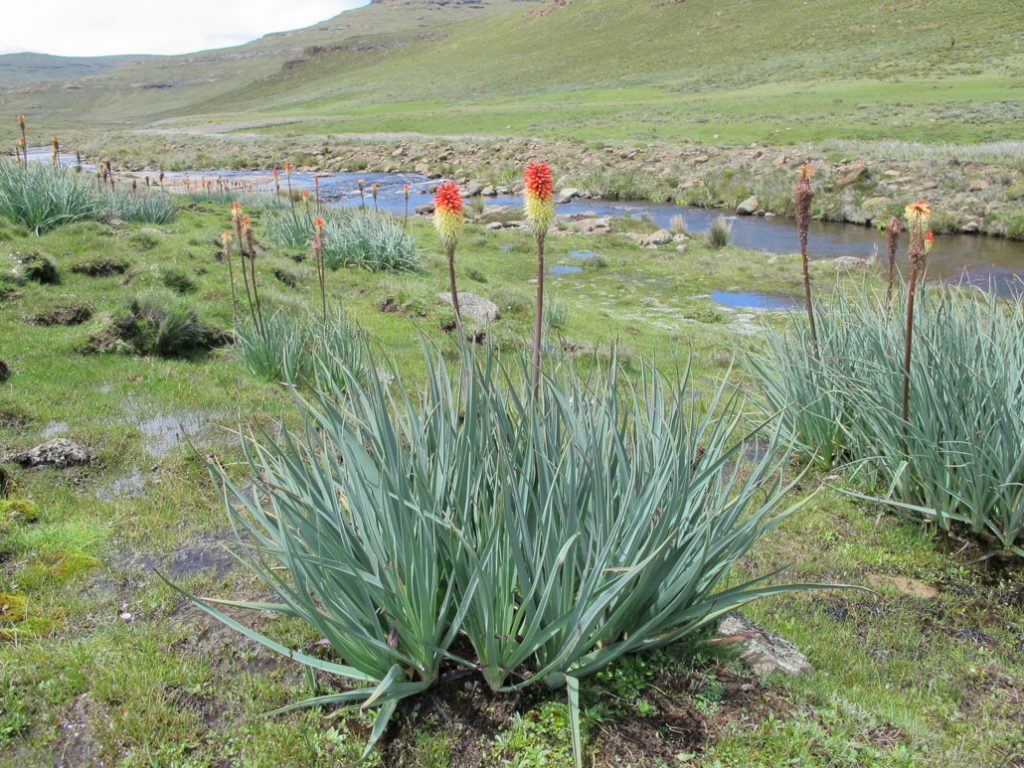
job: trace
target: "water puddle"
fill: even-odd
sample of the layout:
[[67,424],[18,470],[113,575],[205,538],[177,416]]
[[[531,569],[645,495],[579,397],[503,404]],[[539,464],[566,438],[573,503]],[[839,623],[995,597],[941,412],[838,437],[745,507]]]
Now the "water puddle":
[[145,437],[145,449],[154,457],[163,458],[176,448],[196,438],[209,423],[212,417],[200,412],[180,411],[178,412],[161,412],[139,421],[137,425]]
[[761,291],[730,291],[714,290],[710,296],[711,300],[722,306],[734,309],[752,309],[768,311],[792,311],[801,308],[801,301],[785,294]]
[[110,502],[120,499],[136,498],[144,494],[145,479],[138,467],[133,467],[129,474],[116,478],[105,487],[97,491],[96,495],[99,500],[106,502]]
[[587,260],[601,256],[597,252],[584,250],[573,250],[568,254],[570,258]]
[[67,432],[69,428],[69,424],[64,421],[50,421],[44,428],[41,435],[46,439],[50,439],[63,434]]
[[554,265],[549,269],[549,273],[555,275],[560,275],[581,273],[584,269],[578,266],[564,265]]

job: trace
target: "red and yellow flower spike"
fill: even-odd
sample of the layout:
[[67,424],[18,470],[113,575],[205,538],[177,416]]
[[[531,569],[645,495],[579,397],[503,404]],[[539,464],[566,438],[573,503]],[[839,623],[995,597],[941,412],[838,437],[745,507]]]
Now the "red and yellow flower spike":
[[545,234],[555,219],[555,207],[553,191],[553,184],[551,171],[546,163],[531,162],[527,167],[524,174],[525,191],[524,196],[524,210],[526,218],[537,237],[541,237]]
[[242,210],[240,202],[234,201],[231,206],[231,215],[233,223],[238,223],[239,219],[242,214]]
[[935,237],[934,232],[930,229],[928,229],[925,235],[924,240],[924,246],[926,255],[930,252],[934,244]]
[[905,207],[905,214],[911,230],[918,229],[922,230],[926,229],[930,220],[931,212],[930,205],[922,199],[919,199]]
[[438,188],[435,197],[434,225],[446,250],[453,250],[459,239],[463,226],[463,203],[461,193],[458,186],[453,181],[445,181]]
[[289,160],[286,160],[284,165],[286,176],[290,177],[291,175],[292,170],[292,166]]

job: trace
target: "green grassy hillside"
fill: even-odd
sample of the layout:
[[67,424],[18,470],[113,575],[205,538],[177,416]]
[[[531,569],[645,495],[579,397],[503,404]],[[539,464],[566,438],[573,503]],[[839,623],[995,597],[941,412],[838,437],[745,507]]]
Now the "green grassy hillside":
[[430,134],[522,135],[592,139],[691,140],[727,143],[762,141],[781,143],[830,137],[965,142],[1015,137],[1024,111],[1020,79],[1024,71],[1024,7],[1001,0],[860,1],[746,0],[463,0],[381,0],[300,32],[269,36],[248,46],[137,65],[87,82],[73,93],[48,89],[0,94],[0,110],[25,103],[56,121],[116,122],[176,118],[192,124],[200,117],[225,131],[240,127],[278,133],[325,134],[412,131]]
[[11,85],[42,81],[75,79],[104,73],[146,57],[139,56],[68,57],[28,52],[0,55],[0,82]]

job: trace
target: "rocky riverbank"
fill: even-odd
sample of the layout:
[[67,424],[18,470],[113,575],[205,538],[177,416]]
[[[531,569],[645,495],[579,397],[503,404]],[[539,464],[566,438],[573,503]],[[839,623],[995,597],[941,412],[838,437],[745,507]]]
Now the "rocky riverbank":
[[392,137],[319,141],[243,136],[190,134],[179,141],[167,135],[117,143],[123,148],[107,153],[101,140],[93,138],[84,143],[91,154],[107,154],[121,167],[130,170],[226,168],[264,168],[289,158],[300,171],[405,172],[458,179],[469,194],[487,196],[519,191],[519,171],[529,159],[548,158],[558,174],[557,190],[563,198],[644,199],[734,210],[741,215],[792,216],[792,190],[797,170],[805,160],[814,166],[814,215],[822,220],[878,226],[919,196],[933,204],[933,228],[939,233],[976,233],[1024,240],[1024,145],[929,146],[882,142],[874,143],[773,146],[633,145],[466,139],[451,140]]

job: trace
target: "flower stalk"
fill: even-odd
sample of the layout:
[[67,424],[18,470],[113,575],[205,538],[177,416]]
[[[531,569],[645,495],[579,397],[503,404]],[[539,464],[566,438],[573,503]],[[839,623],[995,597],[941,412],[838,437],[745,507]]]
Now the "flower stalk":
[[324,219],[318,214],[314,219],[314,234],[312,243],[312,247],[315,259],[322,303],[323,323],[327,322],[326,294],[325,283],[324,239]]
[[28,163],[27,152],[27,142],[26,119],[25,114],[19,114],[17,118],[19,129],[21,134],[20,139],[21,152],[23,161],[26,167]]
[[801,255],[805,300],[814,357],[819,359],[819,353],[811,291],[808,257],[808,233],[811,216],[811,204],[814,194],[810,184],[810,180],[813,170],[809,163],[805,162],[801,168],[799,179],[795,189],[794,197],[796,210],[796,218]]
[[231,244],[232,236],[230,231],[226,230],[222,232],[221,239],[223,257],[227,263],[229,274],[229,279],[232,301],[232,311],[233,325],[237,325],[237,295],[236,288],[233,276],[233,271],[231,249]]
[[533,346],[532,394],[535,399],[539,396],[540,384],[544,299],[544,250],[546,234],[555,218],[552,175],[547,163],[532,162],[526,168],[524,174],[524,212],[535,238],[537,250],[537,286]]
[[886,301],[887,307],[891,307],[895,270],[895,263],[898,238],[901,230],[899,219],[895,216],[891,216],[888,222],[886,230],[886,235],[888,254],[887,287],[886,296]]

